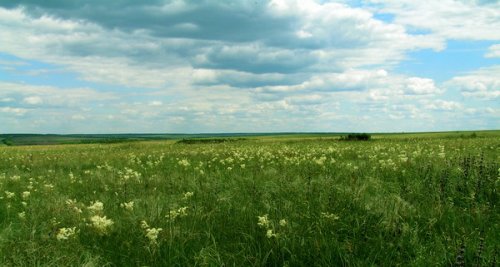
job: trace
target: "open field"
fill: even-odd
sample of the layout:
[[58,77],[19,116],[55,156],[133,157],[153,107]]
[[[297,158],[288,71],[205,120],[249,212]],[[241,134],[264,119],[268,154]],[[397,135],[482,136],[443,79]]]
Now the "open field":
[[142,141],[107,144],[16,146],[0,146],[0,266],[121,266],[436,266],[447,266],[457,263],[467,266],[494,266],[499,258],[500,232],[499,192],[500,182],[500,131],[462,132],[396,135],[375,135],[372,141],[338,141],[338,136],[316,134],[241,137],[231,142],[209,143],[178,143],[174,140]]
[[[68,144],[117,143],[137,141],[171,140],[188,139],[221,138],[226,138],[267,139],[274,141],[278,139],[282,140],[287,139],[295,140],[299,138],[309,139],[314,138],[329,139],[337,139],[348,133],[219,133],[185,134],[158,134],[146,133],[144,134],[69,134],[65,135],[49,134],[0,134],[0,146],[43,145]],[[406,139],[411,138],[434,138],[438,137],[445,138],[467,138],[472,136],[479,137],[500,137],[500,131],[491,130],[489,131],[460,131],[438,132],[414,133],[377,133],[372,135],[375,139],[384,138],[382,139],[394,138],[398,139],[402,138]]]

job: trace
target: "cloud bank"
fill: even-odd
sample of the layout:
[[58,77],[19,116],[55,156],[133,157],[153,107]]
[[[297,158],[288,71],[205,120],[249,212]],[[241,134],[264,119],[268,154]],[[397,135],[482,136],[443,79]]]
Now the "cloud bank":
[[[279,0],[265,1],[191,1],[187,0],[109,1],[7,1],[0,2],[0,68],[4,73],[0,81],[0,121],[8,132],[235,132],[276,131],[412,131],[496,128],[499,123],[497,113],[500,88],[500,64],[497,56],[500,22],[500,4],[494,1],[407,1],[373,0],[355,4],[348,1]],[[424,51],[446,54],[448,41],[495,42],[485,46],[483,54],[489,65],[459,73],[445,82],[438,82],[415,71],[409,72],[399,66],[408,60],[409,54]],[[481,114],[480,123],[470,123],[478,118],[470,114]]]

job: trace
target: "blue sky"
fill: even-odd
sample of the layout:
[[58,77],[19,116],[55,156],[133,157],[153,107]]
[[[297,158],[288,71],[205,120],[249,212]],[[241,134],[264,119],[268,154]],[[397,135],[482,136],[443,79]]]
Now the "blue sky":
[[406,0],[323,1],[307,0],[193,1],[189,0],[106,1],[88,0],[22,1],[6,0],[0,2],[0,133],[129,133],[160,132],[179,133],[221,132],[351,132],[391,132],[500,129],[500,2],[471,0],[414,1]]

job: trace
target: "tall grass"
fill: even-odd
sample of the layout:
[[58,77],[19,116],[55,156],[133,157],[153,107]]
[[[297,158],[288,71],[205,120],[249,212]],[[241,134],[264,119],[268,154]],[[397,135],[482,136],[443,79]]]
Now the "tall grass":
[[[25,147],[0,147],[0,265],[5,266],[333,266],[434,266],[439,265],[490,266],[495,263],[500,238],[499,233],[500,140],[493,138],[449,139],[425,139],[378,140],[369,142],[301,141],[273,141],[245,140],[215,144],[178,144],[162,142]],[[94,215],[111,220],[113,224],[100,229],[93,220]],[[64,236],[65,229],[74,229],[75,233]],[[102,211],[96,204],[98,200],[104,205]]]

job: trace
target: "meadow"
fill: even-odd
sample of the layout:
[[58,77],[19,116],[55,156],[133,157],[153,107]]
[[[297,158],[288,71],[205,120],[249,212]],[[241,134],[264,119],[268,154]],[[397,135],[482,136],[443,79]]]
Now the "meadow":
[[496,266],[500,241],[499,187],[500,183],[500,131],[472,134],[379,135],[369,141],[339,141],[338,137],[299,136],[238,138],[230,142],[177,142],[173,140],[122,143],[37,146],[0,146],[0,266],[451,266]]

